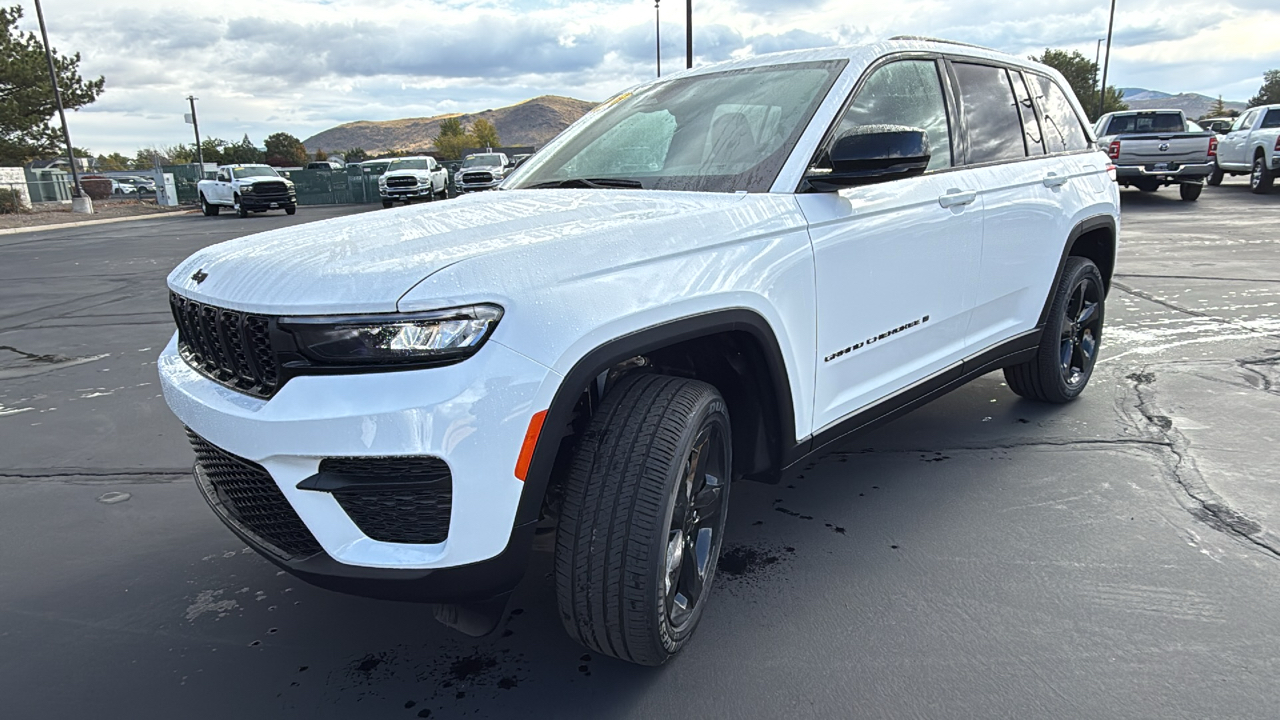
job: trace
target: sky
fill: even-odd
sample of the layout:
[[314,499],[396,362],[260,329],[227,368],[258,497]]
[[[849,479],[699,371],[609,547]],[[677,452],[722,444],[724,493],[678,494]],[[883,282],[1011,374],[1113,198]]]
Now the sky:
[[[302,139],[339,123],[483,111],[548,93],[596,101],[655,75],[655,16],[653,0],[270,0],[219,2],[205,0],[42,0],[52,46],[60,52],[80,52],[82,76],[106,78],[106,92],[93,104],[67,116],[74,144],[96,152],[133,154],[138,148],[192,141],[192,128],[183,121],[188,95],[196,95],[202,135],[237,141],[247,134],[259,147],[267,134],[284,130]],[[1097,40],[1106,37],[1106,0],[694,0],[695,65],[783,50],[869,42],[903,34],[937,37],[973,43],[1024,56],[1049,48],[1074,49],[1094,58]],[[1196,93],[1243,101],[1257,93],[1265,70],[1280,67],[1280,0],[1118,0],[1108,85]],[[661,3],[664,70],[676,70],[684,65],[684,1],[667,0]],[[39,32],[33,0],[0,0],[0,4],[18,3],[25,13],[19,27]]]

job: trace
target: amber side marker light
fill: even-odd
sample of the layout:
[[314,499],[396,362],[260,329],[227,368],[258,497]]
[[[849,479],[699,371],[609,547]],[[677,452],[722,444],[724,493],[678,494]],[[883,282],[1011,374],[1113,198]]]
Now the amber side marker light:
[[536,444],[548,411],[544,410],[534,414],[531,419],[519,455],[514,475],[523,483],[526,479]]

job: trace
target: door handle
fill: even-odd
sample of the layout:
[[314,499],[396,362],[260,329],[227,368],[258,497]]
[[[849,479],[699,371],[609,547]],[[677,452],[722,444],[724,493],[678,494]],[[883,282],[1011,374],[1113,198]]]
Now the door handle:
[[953,188],[948,190],[945,194],[939,196],[938,201],[941,206],[945,208],[962,205],[967,205],[975,201],[977,195],[976,191],[967,191]]
[[1053,172],[1049,172],[1043,180],[1043,184],[1047,187],[1052,188],[1061,186],[1067,183],[1069,178],[1065,176],[1060,176]]

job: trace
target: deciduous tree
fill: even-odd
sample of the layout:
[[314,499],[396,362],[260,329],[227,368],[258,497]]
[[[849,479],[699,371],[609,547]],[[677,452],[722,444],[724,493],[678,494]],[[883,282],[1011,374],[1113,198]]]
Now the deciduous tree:
[[474,137],[476,147],[491,148],[501,147],[501,142],[497,129],[491,122],[482,118],[477,120],[472,124],[471,133]]
[[268,136],[264,141],[266,160],[269,165],[288,167],[305,166],[308,161],[308,155],[301,141],[289,133],[279,132]]
[[[1046,48],[1041,56],[1031,56],[1031,59],[1057,69],[1062,74],[1081,103],[1090,120],[1096,120],[1098,116],[1098,65],[1078,51],[1067,51]],[[1123,103],[1123,93],[1114,86],[1109,85],[1104,96],[1103,113],[1127,110],[1129,105]]]

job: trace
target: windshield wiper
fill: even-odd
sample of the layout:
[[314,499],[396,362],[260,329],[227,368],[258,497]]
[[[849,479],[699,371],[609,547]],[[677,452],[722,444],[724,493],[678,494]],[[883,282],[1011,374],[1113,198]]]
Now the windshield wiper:
[[612,189],[616,188],[637,189],[643,189],[642,183],[636,180],[619,178],[571,178],[569,179],[545,182],[528,186],[529,189],[556,188],[568,188],[579,187],[593,189]]

